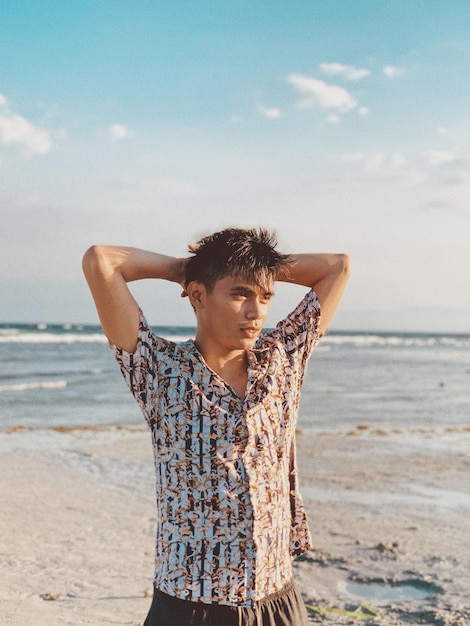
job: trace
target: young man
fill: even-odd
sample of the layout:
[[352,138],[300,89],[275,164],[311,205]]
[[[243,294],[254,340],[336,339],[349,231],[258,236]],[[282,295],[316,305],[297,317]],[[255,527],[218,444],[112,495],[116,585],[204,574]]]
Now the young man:
[[[83,265],[105,334],[111,343],[122,372],[151,429],[155,456],[158,516],[154,599],[144,626],[301,626],[307,624],[306,610],[292,580],[292,558],[310,549],[310,536],[298,485],[295,455],[295,432],[300,390],[308,357],[334,315],[348,278],[348,259],[345,255],[315,254],[283,255],[276,251],[274,237],[264,230],[227,229],[204,238],[190,248],[191,258],[177,258],[130,248],[94,246],[86,252]],[[175,344],[153,334],[126,284],[144,278],[164,279],[180,283],[195,312],[197,323],[196,340]],[[276,279],[302,285],[311,289],[295,310],[273,330],[263,334]]]

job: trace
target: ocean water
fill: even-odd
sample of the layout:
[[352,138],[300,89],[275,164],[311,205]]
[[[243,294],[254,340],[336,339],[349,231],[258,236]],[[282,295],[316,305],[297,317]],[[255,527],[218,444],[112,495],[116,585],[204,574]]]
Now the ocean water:
[[[332,332],[321,341],[310,360],[304,384],[298,427],[308,431],[343,431],[363,427],[389,430],[452,429],[461,430],[470,427],[470,335],[343,332]],[[117,425],[143,425],[143,418],[124,382],[99,326],[82,325],[2,324],[0,328],[0,432],[19,427],[36,428]],[[192,337],[195,329],[179,327],[153,327],[156,333],[176,341]]]

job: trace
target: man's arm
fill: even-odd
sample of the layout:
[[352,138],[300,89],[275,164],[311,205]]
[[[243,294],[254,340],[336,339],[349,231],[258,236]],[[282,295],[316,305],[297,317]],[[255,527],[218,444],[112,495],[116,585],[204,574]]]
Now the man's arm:
[[300,254],[292,256],[292,262],[279,275],[277,279],[283,281],[306,286],[314,289],[318,297],[321,309],[321,332],[326,332],[337,308],[346,285],[350,274],[349,263],[349,257],[344,254]]
[[95,245],[88,249],[83,258],[83,270],[94,299],[103,330],[108,339],[123,349],[131,352],[136,349],[139,324],[139,307],[127,286],[128,282],[148,278],[163,279],[183,284],[186,260],[133,248]]

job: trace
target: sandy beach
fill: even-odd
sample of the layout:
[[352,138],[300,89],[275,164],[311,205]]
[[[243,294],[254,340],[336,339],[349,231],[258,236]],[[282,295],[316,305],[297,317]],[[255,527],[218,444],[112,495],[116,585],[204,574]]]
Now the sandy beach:
[[[470,464],[470,429],[399,431],[374,430],[364,426],[348,433],[298,433],[301,482],[315,547],[295,563],[295,572],[313,623],[334,624],[426,624],[438,626],[463,626],[470,623],[470,498],[468,484]],[[88,430],[21,430],[1,434],[0,479],[2,494],[0,525],[2,536],[0,566],[0,623],[17,626],[141,625],[150,604],[155,518],[150,438],[144,428],[104,429]]]

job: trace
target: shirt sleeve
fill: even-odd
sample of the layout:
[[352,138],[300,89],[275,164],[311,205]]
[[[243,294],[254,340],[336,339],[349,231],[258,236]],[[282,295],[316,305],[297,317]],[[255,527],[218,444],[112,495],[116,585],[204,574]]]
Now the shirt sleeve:
[[288,357],[297,361],[304,368],[309,357],[323,335],[320,331],[320,306],[316,292],[312,289],[306,295],[296,308],[283,320],[278,323],[272,333],[274,339],[280,341],[284,344],[286,353]]
[[136,348],[134,352],[128,352],[109,341],[110,348],[113,352],[119,366],[122,374],[130,390],[142,411],[147,422],[150,422],[150,416],[149,412],[150,402],[148,402],[155,386],[158,353],[161,348],[160,344],[161,340],[152,332],[143,313],[140,313],[138,336],[138,340]]

